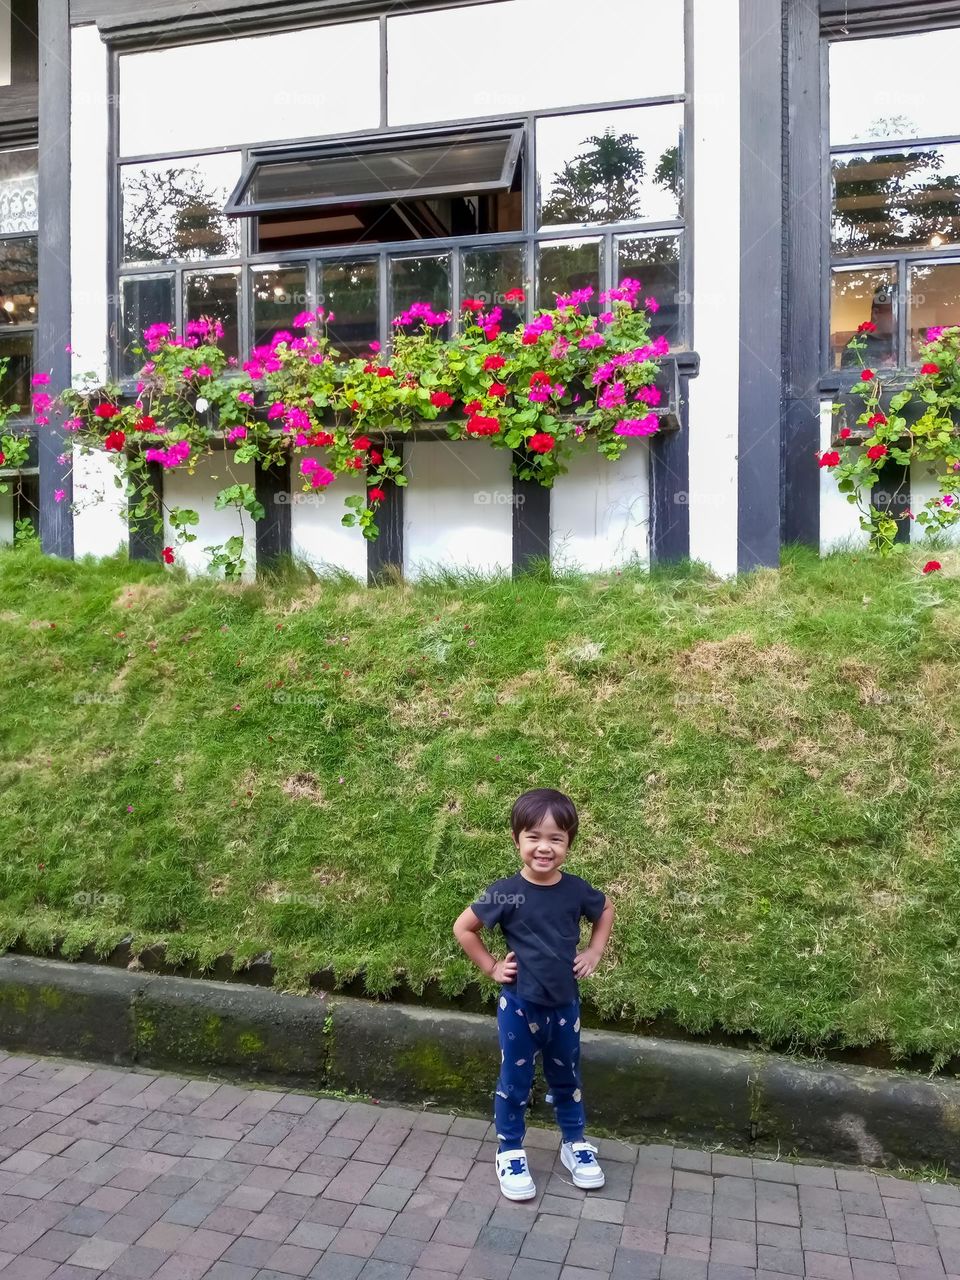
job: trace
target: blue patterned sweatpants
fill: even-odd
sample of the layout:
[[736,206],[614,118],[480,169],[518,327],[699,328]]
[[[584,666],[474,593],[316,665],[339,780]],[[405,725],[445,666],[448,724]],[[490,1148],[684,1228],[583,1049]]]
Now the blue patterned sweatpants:
[[501,1056],[501,1068],[494,1099],[494,1118],[500,1151],[522,1147],[525,1133],[525,1116],[533,1082],[536,1056],[541,1054],[544,1075],[550,1090],[545,1101],[552,1102],[563,1141],[583,1141],[585,1122],[579,1067],[580,1055],[580,1000],[558,1007],[546,1007],[530,1003],[501,988],[497,1017]]

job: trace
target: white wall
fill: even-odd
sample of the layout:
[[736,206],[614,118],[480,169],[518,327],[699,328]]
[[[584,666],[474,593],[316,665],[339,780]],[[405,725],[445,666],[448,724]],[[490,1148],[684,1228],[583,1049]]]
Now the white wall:
[[295,559],[302,560],[318,571],[331,567],[344,569],[365,584],[367,575],[367,541],[356,527],[344,527],[340,521],[348,509],[343,502],[348,495],[365,493],[366,487],[363,472],[351,476],[340,474],[329,488],[302,493],[301,488],[302,478],[299,472],[301,458],[314,457],[323,465],[327,464],[326,450],[308,450],[293,460],[292,468],[292,552]]
[[78,447],[73,449],[74,529],[74,551],[76,558],[88,554],[98,557],[109,555],[128,545],[128,532],[126,520],[127,502],[123,490],[113,482],[119,474],[116,456],[97,450],[84,455]]
[[512,483],[509,451],[493,448],[484,441],[414,441],[407,443],[405,471],[411,480],[404,494],[404,572],[414,579],[420,570],[436,567],[467,568],[490,574],[500,569],[509,574],[512,567]]
[[[186,567],[189,573],[204,573],[209,571],[210,559],[203,548],[222,543],[241,532],[239,515],[236,508],[231,506],[219,511],[213,507],[217,492],[231,484],[254,484],[254,463],[233,463],[225,450],[213,454],[200,456],[192,476],[183,466],[165,471],[163,478],[164,500],[168,508],[187,508],[198,512],[200,520],[190,531],[196,535],[196,541],[178,546],[175,541],[175,532],[166,521],[164,533],[165,544],[174,548],[178,563]],[[244,557],[247,562],[243,577],[249,580],[255,576],[255,526],[249,515],[243,512]]]
[[690,214],[693,230],[693,346],[701,355],[701,374],[689,383],[690,523],[690,555],[726,577],[737,572],[739,372],[739,259],[740,229],[739,162],[740,110],[740,0],[693,0],[694,137],[689,140],[688,153],[692,158],[693,198]]
[[[820,497],[820,550],[822,554],[835,550],[864,547],[868,544],[868,536],[859,526],[860,513],[857,505],[847,502],[847,495],[839,492],[834,473],[828,468],[822,468],[819,475]],[[820,452],[830,450],[836,424],[832,411],[832,400],[822,400],[820,407]],[[817,466],[816,458],[810,457],[810,466]]]
[[90,372],[104,378],[107,370],[107,264],[108,220],[107,199],[108,109],[107,52],[95,25],[72,28],[71,101],[71,322],[72,372],[74,376]]
[[7,493],[0,493],[0,546],[9,544],[13,542],[14,528],[14,505],[13,486],[11,480],[6,481],[9,487]]
[[578,567],[586,571],[602,571],[634,559],[649,561],[649,443],[643,439],[631,442],[619,460],[612,463],[599,454],[592,442],[572,456],[568,473],[555,481],[551,499],[550,560],[559,566]]
[[[942,468],[937,468],[929,463],[914,463],[911,468],[910,483],[911,494],[910,509],[916,515],[922,511],[925,503],[930,499],[941,496],[941,491],[937,481],[937,476],[942,473]],[[960,544],[960,522],[941,531],[941,535],[951,544]],[[925,540],[925,531],[923,526],[911,521],[911,541],[922,545]],[[953,493],[960,495],[960,473],[957,477],[957,486]]]

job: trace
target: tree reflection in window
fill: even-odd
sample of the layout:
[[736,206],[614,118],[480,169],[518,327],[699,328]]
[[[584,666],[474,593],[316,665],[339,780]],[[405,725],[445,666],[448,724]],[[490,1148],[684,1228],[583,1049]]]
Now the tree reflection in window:
[[239,175],[239,159],[235,152],[176,161],[124,166],[121,178],[123,217],[123,260],[129,263],[185,260],[189,261],[235,257],[239,255],[239,232],[236,222],[225,215],[222,208]]
[[938,248],[960,242],[960,144],[942,146],[911,148],[904,147],[867,154],[838,154],[833,157],[834,202],[833,235],[834,254],[844,257],[880,251]]

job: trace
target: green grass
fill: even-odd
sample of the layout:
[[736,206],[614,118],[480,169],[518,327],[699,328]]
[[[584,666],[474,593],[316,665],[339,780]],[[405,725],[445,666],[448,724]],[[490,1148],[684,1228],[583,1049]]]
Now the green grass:
[[720,582],[699,566],[588,577],[539,572],[513,582],[454,578],[368,590],[342,578],[316,582],[291,572],[255,586],[226,586],[117,560],[75,565],[25,550],[0,553],[0,946],[65,938],[68,955],[91,943],[104,955],[124,936],[204,964],[229,951],[240,965],[269,950],[281,985],[295,990],[322,967],[385,993],[400,975],[416,988],[433,978],[454,995],[476,976],[451,937],[452,920],[482,886],[517,866],[506,824],[512,800],[524,789],[547,784],[570,792],[581,811],[581,832],[568,865],[614,897],[619,914],[608,958],[584,989],[598,1013],[630,1024],[662,1015],[695,1033],[722,1028],[790,1049],[888,1044],[897,1055],[931,1051],[939,1063],[960,1049],[960,611],[960,552],[939,552],[943,573],[921,576],[922,552],[896,561],[789,550],[783,568]]

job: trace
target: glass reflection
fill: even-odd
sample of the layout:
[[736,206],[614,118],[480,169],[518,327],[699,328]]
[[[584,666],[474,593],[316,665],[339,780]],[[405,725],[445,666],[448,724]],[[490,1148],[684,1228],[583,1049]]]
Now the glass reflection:
[[[831,276],[830,348],[832,368],[856,368],[863,364],[872,367],[889,367],[896,364],[897,307],[896,272],[895,267],[834,269]],[[860,336],[864,345],[860,351],[848,351],[846,346],[863,322],[873,323],[877,329]]]
[[135,346],[142,347],[142,337],[144,330],[153,324],[164,323],[175,326],[174,305],[174,281],[172,275],[132,277],[121,281],[121,375],[130,375],[139,370],[146,356],[133,350]]
[[0,152],[0,234],[11,234],[36,231],[38,227],[37,201],[38,185],[37,159],[38,153],[36,147]]
[[882,251],[955,247],[960,241],[960,143],[935,147],[906,148],[869,154],[841,154],[833,156],[833,250],[839,257]]
[[830,45],[830,132],[833,145],[858,141],[946,136],[960,133],[960,101],[955,88],[956,67],[960,58],[960,27],[947,27],[932,31],[897,37],[837,41]]
[[0,242],[0,325],[31,325],[37,322],[37,287],[38,271],[36,238]]
[[228,356],[239,356],[238,336],[239,332],[238,305],[240,268],[225,271],[190,273],[184,277],[184,295],[185,317],[187,322],[204,318],[220,320],[225,333],[218,344]]
[[588,303],[580,308],[584,314],[596,315],[600,313],[599,294],[601,287],[601,242],[597,240],[547,242],[539,245],[537,273],[537,307],[554,307],[556,295],[568,295],[571,291],[592,287],[594,292]]
[[237,256],[239,252],[239,231],[237,222],[223,214],[223,207],[239,176],[239,156],[237,152],[122,167],[121,189],[124,261],[131,264],[174,260],[189,261]]
[[334,322],[328,325],[327,331],[335,347],[344,358],[369,355],[369,344],[379,339],[379,263],[375,260],[337,260],[324,263],[319,270],[319,305],[323,306],[327,314],[333,312]]
[[[448,254],[430,256],[393,258],[390,263],[391,283],[391,321],[418,301],[429,303],[436,312],[450,311],[451,297],[449,273],[450,259]],[[450,324],[431,330],[443,339],[450,335]],[[412,331],[419,329],[418,323]]]
[[463,251],[461,259],[461,298],[481,299],[490,308],[499,306],[501,310],[501,328],[509,332],[523,323],[525,316],[525,304],[514,299],[506,301],[506,295],[519,287],[526,295],[530,292],[525,269],[525,249],[521,246],[509,246]]
[[292,319],[307,308],[308,303],[305,265],[259,268],[252,272],[253,330],[253,346],[268,344],[275,333],[281,330],[290,330]]
[[33,355],[34,335],[32,331],[0,333],[0,360],[6,359],[8,363],[5,372],[0,380],[0,394],[7,405],[14,404],[18,405],[20,414],[28,414],[31,401],[31,379],[33,367]]
[[651,315],[651,333],[666,337],[673,349],[684,349],[686,345],[684,327],[684,312],[680,281],[681,239],[680,235],[656,236],[620,237],[617,242],[617,281],[627,278],[639,279],[643,285],[642,294],[644,299],[652,297],[660,308]]
[[949,326],[960,325],[960,263],[921,263],[909,267],[908,309],[908,337],[910,360],[915,363],[919,358],[919,348],[925,340],[926,330],[933,326]]
[[679,219],[682,200],[681,146],[683,111],[681,104],[543,118],[537,122],[536,146],[539,217],[540,226],[581,226],[631,221],[666,221]]

